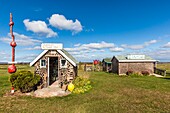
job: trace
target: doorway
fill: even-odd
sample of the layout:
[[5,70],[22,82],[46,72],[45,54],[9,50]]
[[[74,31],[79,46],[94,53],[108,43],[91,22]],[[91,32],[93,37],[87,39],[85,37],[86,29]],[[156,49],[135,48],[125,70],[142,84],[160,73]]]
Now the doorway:
[[49,60],[49,85],[53,84],[57,79],[58,81],[58,57],[50,57]]

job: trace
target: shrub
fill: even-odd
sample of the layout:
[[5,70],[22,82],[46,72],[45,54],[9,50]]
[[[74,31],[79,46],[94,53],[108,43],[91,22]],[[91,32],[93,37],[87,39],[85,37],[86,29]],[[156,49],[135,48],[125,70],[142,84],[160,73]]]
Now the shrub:
[[91,84],[91,80],[90,82],[87,78],[79,77],[80,76],[76,77],[76,78],[73,82],[73,83],[75,87],[75,90],[74,88],[73,93],[78,94],[83,93],[90,90],[92,88]]
[[150,74],[148,71],[143,71],[141,72],[143,76],[144,74],[146,76]]
[[36,89],[37,86],[40,81],[40,77],[39,75],[35,75],[29,71],[17,71],[17,72],[12,74],[10,77],[10,81],[13,87],[14,85],[15,89],[19,90],[24,93],[27,92],[29,92]]
[[126,75],[130,75],[134,73],[133,72],[132,70],[128,70],[126,73]]

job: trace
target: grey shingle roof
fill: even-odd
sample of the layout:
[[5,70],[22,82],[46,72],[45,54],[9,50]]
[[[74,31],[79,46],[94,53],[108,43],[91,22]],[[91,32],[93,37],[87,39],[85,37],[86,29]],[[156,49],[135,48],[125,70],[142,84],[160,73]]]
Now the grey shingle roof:
[[78,64],[79,62],[70,54],[65,50],[63,48],[61,51],[68,57],[75,63]]

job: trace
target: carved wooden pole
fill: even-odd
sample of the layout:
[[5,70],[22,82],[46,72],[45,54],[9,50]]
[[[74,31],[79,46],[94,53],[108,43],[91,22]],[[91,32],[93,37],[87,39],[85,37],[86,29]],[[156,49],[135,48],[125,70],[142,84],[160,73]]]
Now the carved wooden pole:
[[9,24],[10,28],[10,32],[12,39],[11,43],[10,44],[12,47],[12,66],[11,64],[8,68],[8,72],[11,73],[15,73],[17,69],[16,70],[15,61],[15,48],[17,44],[16,44],[14,35],[13,34],[13,27],[14,23],[12,19],[12,13],[10,13],[10,20]]

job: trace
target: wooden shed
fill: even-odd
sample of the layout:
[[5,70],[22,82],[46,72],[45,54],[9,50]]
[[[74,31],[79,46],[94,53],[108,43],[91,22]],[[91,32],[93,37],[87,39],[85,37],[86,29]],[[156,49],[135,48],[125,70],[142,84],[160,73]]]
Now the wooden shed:
[[93,62],[83,62],[82,64],[84,71],[93,71],[94,70],[94,66]]
[[110,72],[112,68],[112,65],[111,58],[106,58],[102,60],[102,63],[103,71]]
[[46,87],[52,84],[56,81],[59,81],[56,83],[59,83],[65,80],[73,80],[77,74],[77,62],[74,57],[70,55],[67,51],[63,49],[63,45],[62,44],[50,43],[43,43],[41,46],[42,50],[43,49],[45,50],[35,58],[30,64],[30,66],[34,66],[35,68],[35,74],[39,74],[41,76],[42,80],[43,87]]
[[126,56],[121,55],[123,56],[113,56],[112,61],[111,59],[112,65],[112,72],[117,74],[119,75],[123,75],[127,73],[128,71],[132,71],[136,73],[142,73],[142,71],[147,71],[151,74],[155,73],[154,72],[154,67],[156,67],[157,60],[155,60],[148,56],[144,55],[124,55]]

